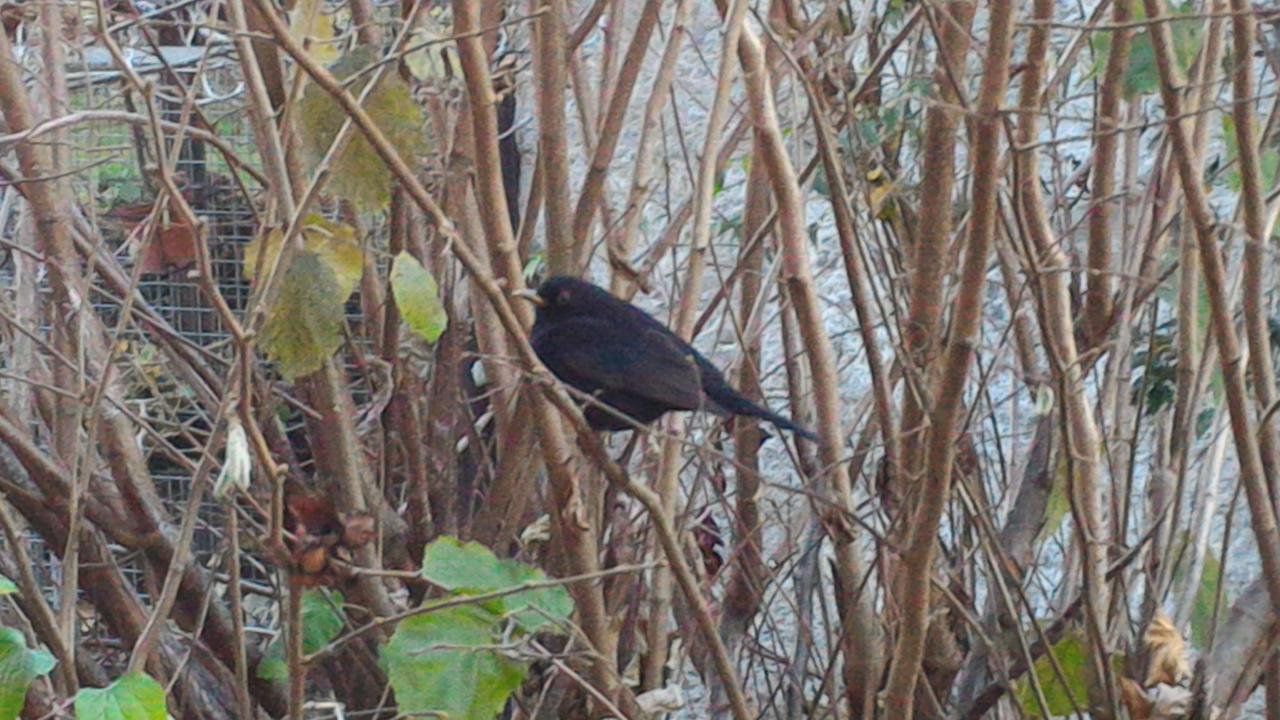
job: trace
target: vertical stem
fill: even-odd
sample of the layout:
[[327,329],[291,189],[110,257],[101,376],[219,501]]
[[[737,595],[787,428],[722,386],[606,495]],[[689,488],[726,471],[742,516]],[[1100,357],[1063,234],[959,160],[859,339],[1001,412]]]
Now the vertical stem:
[[565,88],[567,81],[567,60],[565,44],[565,0],[539,0],[540,15],[535,34],[535,45],[537,68],[536,96],[539,127],[539,160],[543,169],[544,191],[544,210],[547,264],[552,275],[577,275],[579,271],[571,230],[571,210],[569,198],[569,173],[565,108]]
[[973,117],[975,154],[972,205],[967,246],[962,264],[958,294],[954,304],[950,339],[946,347],[943,367],[932,394],[935,405],[932,413],[919,503],[911,519],[899,597],[903,611],[884,700],[892,718],[913,718],[915,689],[920,670],[929,618],[934,549],[939,525],[949,494],[955,455],[955,445],[967,377],[975,349],[975,338],[982,316],[988,257],[995,226],[998,188],[1001,127],[999,105],[1008,81],[1015,2],[995,0],[990,4],[989,43],[976,111]]
[[[843,588],[864,588],[866,577],[855,531],[846,519],[854,514],[854,501],[848,463],[843,451],[846,443],[839,397],[840,379],[830,338],[827,333],[809,255],[804,198],[786,146],[769,81],[769,69],[762,43],[752,31],[744,29],[738,47],[749,106],[748,113],[762,150],[759,160],[765,165],[776,202],[782,254],[782,278],[795,311],[813,379],[820,455],[825,474],[821,477],[821,493],[826,500],[820,511],[825,530],[833,543],[836,556],[835,571]],[[880,635],[872,603],[872,593],[863,590],[841,605],[841,649],[844,661],[845,692],[854,713],[871,711],[880,674]]]
[[[616,84],[608,93],[608,106],[602,105],[603,118],[596,143],[573,217],[573,241],[577,248],[590,248],[589,235],[596,212],[603,197],[606,175],[619,141],[634,86],[644,62],[651,36],[657,24],[661,0],[647,0],[626,52]],[[609,81],[607,76],[602,82],[602,89]],[[578,257],[579,263],[585,262],[585,257]],[[615,21],[611,16],[610,27]]]
[[933,365],[934,348],[941,317],[952,225],[952,196],[955,180],[956,135],[960,115],[954,108],[961,99],[948,68],[958,71],[964,67],[969,44],[968,29],[972,23],[975,8],[972,0],[955,0],[946,5],[940,25],[938,63],[933,79],[942,102],[929,107],[926,115],[922,153],[924,158],[921,196],[930,199],[923,206],[920,214],[918,238],[908,262],[910,300],[907,320],[902,330],[907,368],[903,399],[900,436],[903,465],[891,482],[891,491],[897,500],[903,499],[919,480],[923,461],[924,430],[927,399],[920,396],[929,390],[927,376],[920,375]]
[[[1084,313],[1090,344],[1097,342],[1106,332],[1112,311],[1111,276],[1112,255],[1110,219],[1114,193],[1116,148],[1119,140],[1120,109],[1132,29],[1121,28],[1111,31],[1111,43],[1098,103],[1092,173],[1092,191],[1088,219],[1088,275]],[[1132,0],[1113,0],[1112,21],[1119,26],[1128,23],[1132,15]]]
[[1151,22],[1150,31],[1158,71],[1161,79],[1160,88],[1173,145],[1187,208],[1195,225],[1206,289],[1210,299],[1211,321],[1217,340],[1224,387],[1240,469],[1240,480],[1244,487],[1268,592],[1273,603],[1280,606],[1280,534],[1277,530],[1275,508],[1267,486],[1255,426],[1249,415],[1249,400],[1245,384],[1243,360],[1234,328],[1233,312],[1229,304],[1223,260],[1217,246],[1214,219],[1193,163],[1195,155],[1182,109],[1182,99],[1178,89],[1182,82],[1173,59],[1173,41],[1168,23],[1160,22],[1165,15],[1163,5],[1159,0],[1143,0]]
[[[79,260],[70,239],[63,185],[55,179],[60,171],[45,143],[17,143],[15,150],[23,176],[34,179],[23,188],[34,218],[39,249],[45,254],[54,305],[51,316],[61,319],[53,324],[54,348],[73,363],[81,361],[80,306],[87,295],[79,290]],[[61,362],[54,365],[54,385],[61,390],[52,397],[54,409],[52,436],[55,454],[70,467],[74,467],[79,434],[82,382],[76,367]],[[36,126],[37,116],[23,81],[21,68],[7,34],[0,31],[0,111],[10,132],[21,132]],[[75,595],[78,566],[77,555],[80,534],[72,533],[65,544],[63,593],[59,619],[64,643],[73,660],[75,652]],[[81,517],[81,483],[72,484],[69,502],[71,518]],[[56,45],[61,38],[59,9],[46,13],[53,32],[49,41]],[[55,76],[63,71],[60,65],[50,70]],[[91,465],[91,458],[84,458],[85,468]],[[56,56],[60,50],[49,50]]]
[[1062,455],[1067,465],[1076,535],[1083,559],[1085,616],[1094,660],[1094,677],[1103,680],[1090,685],[1105,690],[1093,701],[1095,715],[1110,718],[1114,695],[1106,638],[1107,586],[1105,578],[1108,540],[1098,476],[1101,453],[1100,435],[1084,385],[1067,280],[1070,265],[1052,231],[1042,195],[1038,152],[1032,147],[1037,136],[1041,84],[1048,47],[1048,24],[1053,18],[1054,0],[1036,0],[1034,13],[1037,24],[1032,29],[1019,97],[1018,145],[1029,148],[1017,155],[1018,191],[1027,231],[1037,254],[1029,270],[1039,287],[1045,351],[1065,410],[1063,429]]
[[226,531],[228,538],[228,590],[229,610],[232,616],[234,638],[236,642],[234,666],[237,711],[241,718],[253,718],[248,681],[248,664],[246,652],[241,582],[240,546],[237,509],[233,501],[226,507],[227,517]]
[[285,626],[286,654],[289,682],[289,720],[303,720],[304,716],[306,677],[306,666],[303,661],[302,615],[301,604],[303,589],[300,579],[290,574],[288,584]]
[[[697,317],[707,251],[711,236],[711,219],[716,177],[716,161],[731,99],[731,88],[739,66],[736,54],[748,4],[745,0],[735,0],[724,16],[724,32],[716,80],[716,89],[705,134],[695,190],[692,235],[680,304],[677,313],[675,332],[686,340],[690,340]],[[663,670],[667,659],[667,628],[675,586],[671,570],[665,567],[656,567],[652,581],[648,633],[649,644],[642,675],[645,691],[661,687]],[[681,442],[685,429],[684,418],[673,415],[667,422],[670,433],[663,441],[655,490],[662,503],[662,511],[668,523],[674,524],[680,493],[678,478]]]
[[642,210],[649,196],[653,154],[651,146],[657,133],[661,114],[667,103],[675,73],[678,56],[686,33],[686,25],[693,0],[677,0],[669,36],[647,101],[635,153],[632,181],[622,219],[619,223],[621,229],[612,232],[608,245],[608,256],[614,270],[611,274],[611,292],[620,297],[629,297],[633,290],[632,285],[634,270],[630,265],[631,255],[643,215]]
[[[1233,102],[1232,107],[1240,166],[1244,222],[1247,235],[1243,256],[1243,306],[1250,371],[1258,407],[1265,411],[1275,400],[1277,393],[1268,324],[1263,272],[1270,258],[1267,250],[1271,242],[1266,233],[1266,212],[1260,165],[1259,140],[1254,109],[1253,50],[1255,27],[1252,4],[1243,0],[1231,0],[1233,45],[1232,72]],[[1273,507],[1280,513],[1280,448],[1275,423],[1258,429],[1261,460]]]

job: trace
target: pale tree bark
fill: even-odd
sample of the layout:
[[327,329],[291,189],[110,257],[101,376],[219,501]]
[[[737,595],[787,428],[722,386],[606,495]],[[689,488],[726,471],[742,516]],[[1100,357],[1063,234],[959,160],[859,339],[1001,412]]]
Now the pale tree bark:
[[915,690],[928,628],[933,558],[937,532],[950,489],[965,384],[975,351],[974,342],[981,322],[988,258],[995,229],[1001,133],[999,105],[1008,81],[1015,2],[995,0],[990,5],[989,40],[978,101],[974,116],[974,163],[972,209],[951,329],[938,379],[931,395],[933,400],[923,477],[915,511],[911,517],[897,598],[902,612],[884,701],[892,717],[913,718]]
[[[744,417],[734,420],[734,442],[735,476],[737,480],[734,525],[735,557],[726,586],[724,603],[720,621],[720,633],[731,654],[741,641],[751,620],[759,610],[763,591],[769,581],[763,559],[763,527],[758,499],[761,491],[759,448],[762,437],[759,424]],[[739,317],[742,324],[743,356],[735,384],[743,395],[756,402],[763,400],[760,388],[761,335],[753,318],[762,291],[763,241],[751,247],[750,242],[762,229],[771,209],[771,195],[763,164],[753,164],[747,183],[746,198],[738,266],[742,274],[739,283]],[[752,141],[753,156],[760,154],[759,141]]]
[[[1195,429],[1194,419],[1210,376],[1205,370],[1213,362],[1215,346],[1204,347],[1212,335],[1208,328],[1202,328],[1200,313],[1200,264],[1193,223],[1188,217],[1178,233],[1179,273],[1177,371],[1173,414],[1169,424],[1166,473],[1152,473],[1148,491],[1151,516],[1163,525],[1153,534],[1149,564],[1156,567],[1146,599],[1144,616],[1154,609],[1157,600],[1172,581],[1177,563],[1168,561],[1168,552],[1177,547],[1175,531],[1181,521],[1184,493],[1179,491],[1187,476]],[[1226,9],[1225,0],[1215,0],[1209,7],[1216,16],[1208,21],[1208,36],[1195,70],[1199,91],[1186,95],[1188,110],[1206,108],[1213,102],[1219,87],[1226,18],[1220,16]],[[1211,118],[1208,113],[1198,112],[1195,116],[1193,134],[1196,153],[1193,164],[1198,172],[1202,172]],[[1123,316],[1127,318],[1136,299],[1132,291],[1126,294]],[[1199,586],[1199,574],[1184,573],[1191,584]],[[1118,523],[1113,528],[1118,539],[1122,526]],[[1112,393],[1119,395],[1123,390],[1117,387]]]

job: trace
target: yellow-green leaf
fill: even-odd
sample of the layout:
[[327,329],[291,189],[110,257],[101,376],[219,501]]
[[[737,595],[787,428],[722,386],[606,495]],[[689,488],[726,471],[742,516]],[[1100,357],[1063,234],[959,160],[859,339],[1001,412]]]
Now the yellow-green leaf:
[[290,14],[290,33],[296,39],[307,43],[307,52],[316,61],[326,65],[338,59],[340,55],[340,40],[336,40],[333,17],[325,12],[325,0],[300,0]]
[[391,272],[391,284],[397,307],[406,323],[411,329],[430,343],[434,343],[448,326],[448,316],[440,299],[437,285],[431,274],[409,253],[402,251],[395,258]]
[[363,258],[360,246],[356,239],[355,230],[351,225],[338,222],[331,222],[319,216],[313,215],[308,220],[304,230],[305,245],[308,250],[316,254],[335,273],[343,303],[354,289],[361,276],[363,267]]
[[255,279],[258,271],[259,256],[265,254],[261,261],[262,265],[261,270],[269,276],[271,267],[278,261],[284,235],[282,230],[277,228],[259,234],[243,248],[243,268],[242,273],[245,278],[251,281]]
[[[331,167],[330,190],[336,195],[349,200],[361,211],[372,212],[384,208],[390,199],[391,174],[359,131],[353,129],[350,141]],[[366,99],[364,106],[382,133],[405,161],[412,162],[424,145],[424,116],[412,96],[408,86],[396,73],[384,73],[378,85]],[[297,108],[304,150],[313,168],[321,161],[346,118],[346,114],[323,88],[310,84]],[[379,59],[373,48],[359,48],[343,57],[331,68],[334,75],[344,80]],[[345,88],[354,96],[359,97],[372,73],[365,73]]]
[[[1041,657],[1035,662],[1033,671],[1042,688],[1048,709],[1052,716],[1067,716],[1088,708],[1088,693],[1090,674],[1088,644],[1078,632],[1066,636],[1053,645],[1052,651],[1062,670],[1066,683],[1065,687],[1048,657]],[[1043,717],[1030,680],[1024,676],[1015,683],[1015,696],[1020,707],[1027,716],[1037,718]]]
[[330,267],[315,253],[303,250],[292,262],[281,284],[279,295],[271,309],[262,331],[262,344],[271,359],[277,363],[281,375],[289,381],[320,369],[341,344],[341,332],[346,294],[341,292],[338,278]]
[[[363,267],[362,251],[353,227],[345,223],[330,221],[319,215],[307,216],[302,229],[304,250],[313,253],[327,265],[334,274],[344,301],[354,289],[360,278]],[[278,260],[284,235],[282,230],[276,229],[257,237],[244,247],[244,276],[251,280],[255,278],[259,254],[266,252],[262,269],[267,272]]]

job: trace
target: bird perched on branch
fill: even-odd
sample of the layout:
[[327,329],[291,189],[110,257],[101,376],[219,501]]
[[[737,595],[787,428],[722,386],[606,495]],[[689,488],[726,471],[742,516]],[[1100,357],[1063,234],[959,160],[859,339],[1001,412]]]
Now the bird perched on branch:
[[750,401],[728,384],[722,373],[700,353],[650,315],[593,284],[573,277],[552,277],[535,291],[527,290],[517,294],[538,306],[530,342],[538,357],[562,382],[593,397],[606,407],[589,402],[583,412],[592,429],[609,431],[630,429],[650,423],[669,411],[705,410],[722,417],[742,415],[761,419],[816,443],[814,433]]

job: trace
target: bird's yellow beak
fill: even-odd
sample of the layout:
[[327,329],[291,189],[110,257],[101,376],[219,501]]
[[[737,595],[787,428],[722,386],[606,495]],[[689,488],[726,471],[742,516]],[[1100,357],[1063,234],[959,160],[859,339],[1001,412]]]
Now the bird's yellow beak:
[[512,296],[526,300],[532,303],[537,307],[541,307],[545,306],[545,301],[535,290],[529,289],[525,289],[514,293]]

